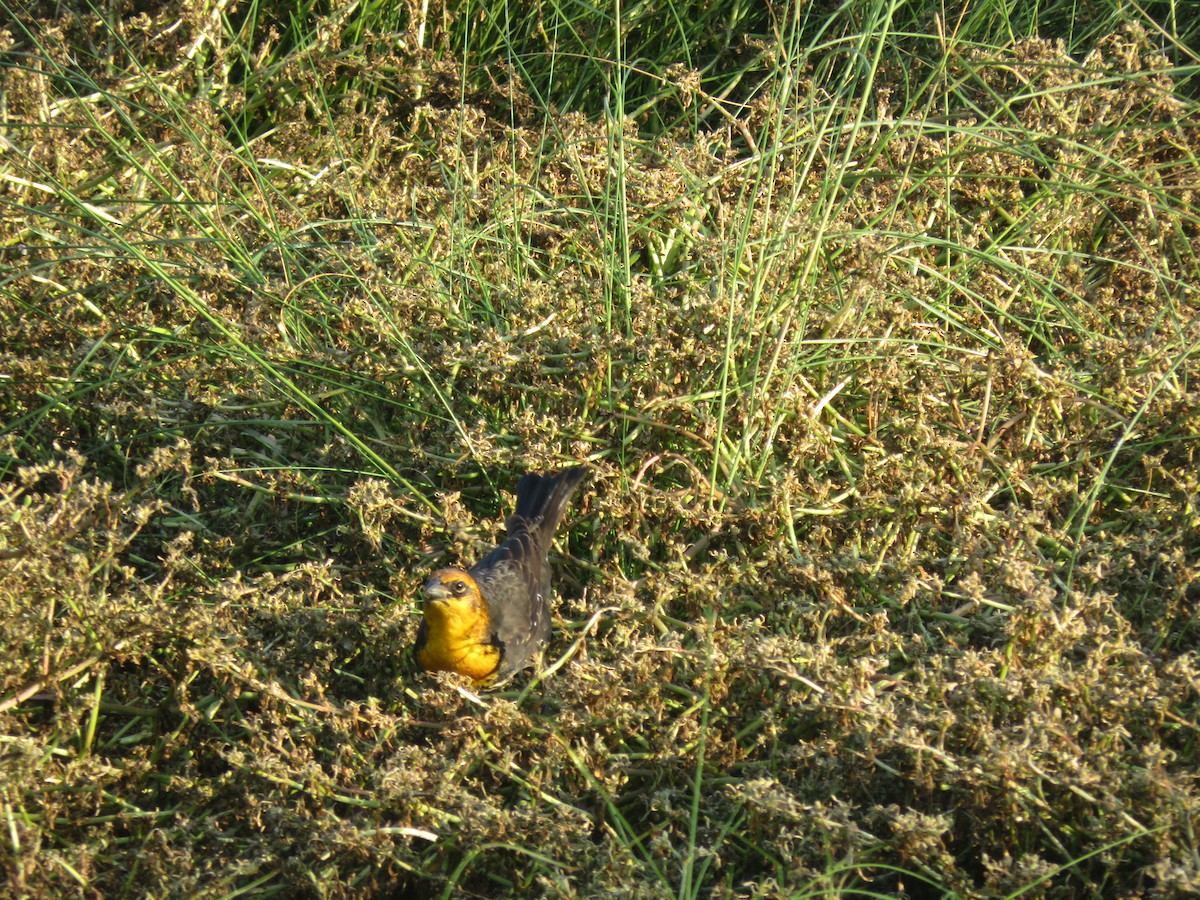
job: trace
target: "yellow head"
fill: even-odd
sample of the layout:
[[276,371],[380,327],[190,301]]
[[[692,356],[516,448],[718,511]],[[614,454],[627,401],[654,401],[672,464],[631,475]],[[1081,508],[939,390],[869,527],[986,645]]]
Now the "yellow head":
[[469,676],[477,682],[485,680],[497,670],[501,658],[500,647],[492,642],[489,610],[477,583],[469,573],[460,569],[448,568],[434,572],[424,586],[425,603],[423,609],[425,632],[423,642],[416,648],[416,658],[419,665],[427,671],[452,671]]

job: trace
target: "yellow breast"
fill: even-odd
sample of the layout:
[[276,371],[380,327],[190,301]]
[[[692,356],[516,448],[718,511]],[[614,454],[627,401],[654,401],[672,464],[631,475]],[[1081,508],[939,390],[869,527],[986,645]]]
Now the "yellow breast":
[[486,613],[481,615],[476,607],[453,602],[426,603],[423,613],[426,627],[425,641],[416,651],[416,661],[426,671],[453,671],[467,676],[480,683],[496,672],[501,660],[500,648],[490,641],[490,623]]
[[416,653],[417,662],[427,671],[453,671],[467,676],[478,682],[484,681],[496,671],[500,662],[500,651],[496,646],[476,643],[463,645],[451,645],[444,642],[431,639]]

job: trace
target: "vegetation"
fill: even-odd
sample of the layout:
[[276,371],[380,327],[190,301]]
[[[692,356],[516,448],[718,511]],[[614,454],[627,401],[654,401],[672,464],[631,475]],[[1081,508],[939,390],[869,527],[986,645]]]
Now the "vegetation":
[[[0,274],[0,866],[9,896],[1176,896],[1200,890],[1200,464],[1200,109],[1195,98],[1196,19],[1179,4],[757,4],[397,4],[204,0],[153,4],[0,0]],[[586,461],[592,474],[559,534],[556,626],[542,668],[480,697],[459,680],[412,670],[419,584],[432,567],[476,558],[499,535],[519,473]]]

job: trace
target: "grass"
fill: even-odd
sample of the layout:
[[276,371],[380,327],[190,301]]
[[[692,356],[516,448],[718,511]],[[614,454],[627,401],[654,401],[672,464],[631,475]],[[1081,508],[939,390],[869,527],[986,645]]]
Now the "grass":
[[[0,3],[0,220],[0,867],[11,895],[711,896],[1177,896],[1200,883],[1197,788],[1197,346],[1198,155],[1194,17],[1122,4],[969,5],[954,14],[926,4],[529,6],[257,3],[165,6],[132,18],[113,6]],[[518,474],[579,461],[592,469],[554,555],[559,598],[544,667],[489,695],[413,670],[409,657],[423,572],[479,555],[499,534]]]

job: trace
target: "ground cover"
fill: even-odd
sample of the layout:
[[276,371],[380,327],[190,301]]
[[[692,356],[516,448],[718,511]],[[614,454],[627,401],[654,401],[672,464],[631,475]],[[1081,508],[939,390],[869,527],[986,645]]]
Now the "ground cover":
[[[881,4],[831,10],[724,7],[680,22],[659,4],[632,5],[617,22],[497,7],[235,6],[218,3],[21,9],[0,32],[0,694],[0,864],[11,895],[620,896],[1179,896],[1199,889],[1197,758],[1200,527],[1197,388],[1200,144],[1188,25],[1109,13],[1020,23]],[[498,536],[520,472],[581,462],[592,472],[557,540],[558,605],[543,672],[477,698],[408,661],[425,573],[476,556]]]

